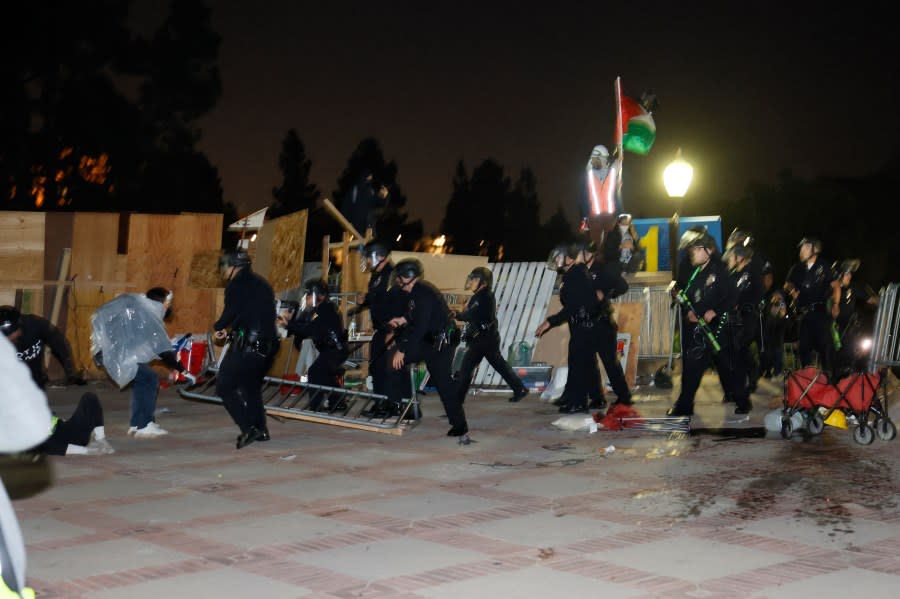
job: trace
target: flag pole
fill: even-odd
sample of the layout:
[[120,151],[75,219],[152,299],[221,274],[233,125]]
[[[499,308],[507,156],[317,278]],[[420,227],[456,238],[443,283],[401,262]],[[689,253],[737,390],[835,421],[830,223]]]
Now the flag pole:
[[623,139],[624,132],[623,129],[624,125],[622,117],[622,103],[621,98],[622,94],[621,87],[621,77],[617,76],[614,84],[615,92],[616,114],[616,147],[619,166],[618,193],[619,199],[622,205],[621,207],[624,211],[624,202],[621,196],[621,187],[623,180],[624,162]]

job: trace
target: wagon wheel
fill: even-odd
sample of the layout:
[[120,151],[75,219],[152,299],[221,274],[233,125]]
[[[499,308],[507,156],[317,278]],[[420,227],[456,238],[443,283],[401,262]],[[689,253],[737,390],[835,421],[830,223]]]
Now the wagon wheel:
[[865,445],[871,444],[874,440],[875,434],[871,427],[864,423],[862,423],[853,431],[853,438],[858,444]]
[[876,419],[875,426],[875,431],[879,438],[884,441],[888,441],[892,440],[896,437],[897,431],[896,427],[892,421],[886,417]]
[[782,417],[781,428],[781,434],[782,438],[786,439],[790,438],[793,431],[793,428],[791,420],[789,417]]
[[824,429],[824,418],[817,410],[811,412],[806,424],[807,429],[810,434],[815,435],[821,434]]

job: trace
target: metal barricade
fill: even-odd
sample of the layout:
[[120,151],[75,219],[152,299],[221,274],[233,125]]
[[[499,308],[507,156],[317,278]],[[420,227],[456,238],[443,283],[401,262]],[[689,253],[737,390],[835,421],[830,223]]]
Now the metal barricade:
[[879,295],[879,303],[875,319],[869,365],[870,371],[874,371],[882,367],[893,367],[900,366],[900,292],[900,283],[892,283],[883,288]]
[[611,302],[616,303],[642,303],[645,307],[645,314],[641,324],[640,337],[638,347],[638,359],[668,359],[671,365],[671,359],[678,356],[674,353],[674,333],[679,323],[680,313],[677,305],[673,305],[672,299],[667,286],[648,286],[633,288]]

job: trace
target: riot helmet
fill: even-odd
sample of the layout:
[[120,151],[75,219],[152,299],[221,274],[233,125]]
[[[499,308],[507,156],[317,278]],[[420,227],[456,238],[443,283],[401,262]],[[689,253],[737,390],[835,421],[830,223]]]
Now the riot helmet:
[[596,250],[596,246],[592,241],[585,239],[577,239],[568,245],[567,252],[567,256],[576,261],[581,254],[585,254],[585,262],[588,258],[588,255],[592,255]]
[[737,245],[752,246],[753,242],[753,238],[750,232],[736,227],[730,234],[726,243],[726,251]]
[[548,256],[546,267],[551,270],[553,270],[560,274],[565,272],[565,267],[566,261],[569,257],[570,245],[562,243],[564,244],[558,244],[552,248]]
[[306,302],[306,306],[313,308],[321,303],[321,301],[328,298],[329,292],[327,283],[322,279],[310,279],[305,282],[304,287],[306,299],[308,298],[311,301]]
[[766,275],[774,275],[774,268],[771,262],[767,260],[763,265],[761,269],[761,274],[765,276]]
[[715,241],[707,231],[705,226],[694,226],[685,231],[680,240],[679,245],[679,250],[684,250],[696,247],[703,247],[711,251],[715,251],[716,247]]
[[19,329],[21,320],[21,312],[14,307],[9,305],[0,306],[0,329],[5,337],[9,337]]
[[466,288],[468,288],[472,281],[477,280],[479,281],[479,286],[484,285],[489,289],[492,287],[493,279],[492,271],[485,267],[476,267],[471,271],[466,280]]
[[252,262],[250,257],[247,251],[242,249],[237,249],[224,254],[220,260],[220,267],[224,269],[232,267],[237,267],[235,268],[250,266]]
[[412,258],[407,258],[397,263],[394,269],[394,273],[396,277],[401,277],[405,279],[412,279],[421,277],[424,273],[424,268],[419,260]]
[[723,256],[730,266],[731,264],[731,259],[749,261],[753,258],[753,248],[749,245],[745,244],[742,242],[738,242],[727,250]]
[[854,274],[859,268],[862,262],[858,259],[846,259],[839,263],[835,262],[833,266],[833,270],[840,275],[847,274]]
[[798,244],[797,248],[802,248],[803,245],[808,244],[811,246],[813,255],[817,255],[821,253],[823,248],[822,242],[818,238],[812,237],[803,237]]
[[390,251],[386,243],[378,241],[371,241],[362,246],[361,267],[362,271],[374,270],[380,263],[386,259]]

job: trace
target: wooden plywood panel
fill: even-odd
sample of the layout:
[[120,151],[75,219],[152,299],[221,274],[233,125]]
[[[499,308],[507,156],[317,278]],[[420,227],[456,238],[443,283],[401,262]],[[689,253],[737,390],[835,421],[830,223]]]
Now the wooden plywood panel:
[[118,294],[115,290],[88,285],[76,285],[69,290],[67,305],[67,326],[65,330],[65,335],[69,342],[73,353],[73,361],[76,371],[84,371],[89,378],[102,378],[106,376],[105,371],[96,367],[93,362],[90,350],[91,318],[98,307],[114,298]]
[[259,231],[255,247],[254,270],[268,279],[276,294],[301,286],[300,278],[304,259],[304,249],[307,225],[308,210],[303,210],[267,221]]
[[641,337],[641,325],[644,315],[645,306],[641,303],[619,303],[614,305],[614,317],[618,326],[618,333],[628,333],[631,337],[629,353],[623,367],[626,380],[631,388],[636,382],[638,357]]
[[[72,248],[72,239],[74,223],[74,213],[48,212],[45,216],[44,272],[47,280],[51,280],[57,278],[63,254],[65,248]],[[51,314],[56,288],[47,286],[45,292],[43,313],[49,318]],[[61,310],[57,324],[61,330],[65,330],[66,310]],[[63,287],[63,299],[68,291]],[[71,253],[69,273],[71,275]]]
[[15,304],[15,290],[22,288],[27,289],[27,302],[23,302],[23,309],[40,314],[43,307],[43,288],[41,284],[44,278],[45,213],[37,212],[7,212],[0,212],[0,301],[6,304]]
[[189,286],[196,288],[215,288],[222,287],[224,283],[219,266],[219,261],[223,254],[222,250],[207,250],[194,253],[191,263],[189,279]]
[[425,270],[424,278],[445,293],[465,293],[465,280],[474,268],[480,266],[487,267],[488,259],[484,256],[475,256],[444,254],[434,254],[415,252],[392,252],[391,257],[394,264],[406,258],[416,258],[421,262]]
[[117,247],[119,230],[119,213],[77,213],[73,215],[72,230],[70,276],[79,282],[110,282],[119,280]]

